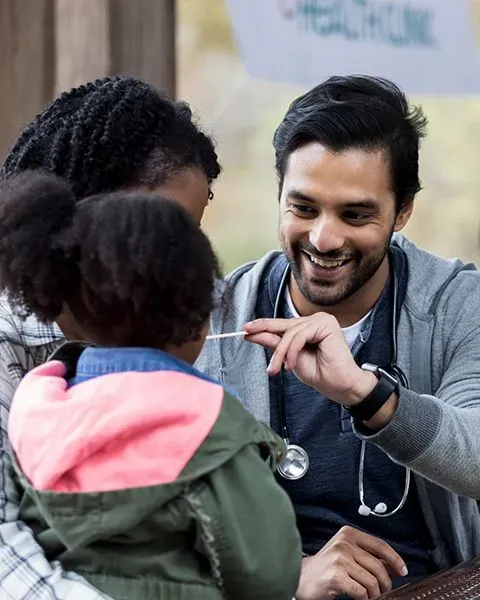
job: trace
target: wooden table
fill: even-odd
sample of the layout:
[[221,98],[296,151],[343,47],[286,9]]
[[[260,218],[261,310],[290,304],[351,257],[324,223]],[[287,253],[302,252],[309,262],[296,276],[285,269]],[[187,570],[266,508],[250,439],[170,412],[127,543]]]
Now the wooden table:
[[480,557],[461,564],[451,569],[442,571],[425,579],[418,583],[406,585],[378,597],[376,600],[480,600]]

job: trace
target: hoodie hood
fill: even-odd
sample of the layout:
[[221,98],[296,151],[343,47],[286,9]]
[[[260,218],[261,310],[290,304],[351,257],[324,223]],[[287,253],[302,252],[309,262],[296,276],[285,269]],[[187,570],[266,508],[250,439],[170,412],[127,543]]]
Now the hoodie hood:
[[11,444],[22,472],[35,490],[62,493],[91,493],[168,484],[175,482],[207,436],[218,418],[223,403],[223,387],[178,371],[124,372],[99,376],[69,388],[65,377],[66,367],[61,361],[51,361],[31,371],[24,379],[17,390],[10,415],[9,430]]
[[166,545],[172,534],[172,509],[191,488],[202,484],[202,479],[229,461],[247,445],[265,443],[265,431],[235,398],[225,393],[222,386],[189,373],[168,370],[118,372],[99,376],[69,388],[65,375],[67,368],[63,361],[53,360],[33,370],[22,380],[13,401],[9,423],[9,432],[14,465],[22,484],[38,508],[41,516],[67,549],[84,547],[97,540],[118,539],[130,544],[155,544],[162,534]]
[[473,263],[465,263],[458,259],[444,259],[419,248],[412,242],[400,234],[394,234],[392,244],[402,249],[405,253],[408,265],[409,279],[405,299],[406,306],[416,314],[426,319],[432,318],[435,314],[442,293],[451,285],[455,286],[463,282],[466,278],[473,278],[476,282],[477,270]]

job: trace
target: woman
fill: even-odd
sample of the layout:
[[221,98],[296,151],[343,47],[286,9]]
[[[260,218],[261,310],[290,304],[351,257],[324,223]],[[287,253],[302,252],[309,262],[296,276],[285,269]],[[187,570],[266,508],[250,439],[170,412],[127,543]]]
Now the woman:
[[21,485],[28,491],[19,513],[34,530],[47,555],[83,575],[88,581],[117,600],[291,600],[299,581],[301,548],[291,501],[272,476],[284,453],[284,443],[267,426],[256,421],[221,385],[206,378],[192,366],[204,344],[219,270],[210,242],[188,213],[177,202],[156,196],[124,191],[87,197],[78,204],[70,188],[60,179],[37,172],[26,172],[9,179],[0,186],[0,286],[23,315],[33,315],[47,323],[63,312],[88,344],[70,341],[57,350],[51,360],[25,375],[14,396],[9,421],[9,434]]
[[[5,158],[1,173],[1,179],[29,169],[42,169],[66,179],[78,200],[90,195],[123,189],[147,191],[175,199],[199,223],[212,193],[210,188],[221,171],[212,141],[193,121],[191,111],[185,103],[171,101],[146,83],[130,77],[110,77],[83,85],[59,96],[53,103],[31,121]],[[14,391],[25,373],[45,361],[65,337],[77,340],[78,336],[66,310],[54,324],[43,325],[33,318],[23,321],[14,315],[7,301],[0,301],[0,597],[28,600],[98,600],[107,598],[74,573],[64,571],[58,563],[48,561],[42,548],[37,542],[30,528],[19,520],[19,507],[22,501],[22,492],[12,470],[7,433],[8,414]]]

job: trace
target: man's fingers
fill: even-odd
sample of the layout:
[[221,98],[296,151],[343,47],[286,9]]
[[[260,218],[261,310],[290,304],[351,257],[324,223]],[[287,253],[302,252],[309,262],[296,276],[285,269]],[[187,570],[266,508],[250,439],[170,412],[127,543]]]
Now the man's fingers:
[[286,358],[286,354],[288,350],[288,346],[290,342],[290,336],[287,337],[288,334],[285,334],[281,339],[278,344],[273,354],[267,369],[268,374],[272,376],[278,374],[285,362]]
[[404,576],[408,574],[408,570],[403,560],[398,553],[385,542],[378,538],[357,530],[351,529],[355,533],[353,533],[356,543],[362,548],[379,559],[385,562],[388,568],[392,570],[397,576]]
[[291,328],[282,335],[282,338],[276,348],[269,366],[268,371],[269,375],[274,375],[278,373],[283,365],[290,370],[295,370],[299,356],[304,351],[306,346],[311,343],[312,335],[315,333],[307,323],[303,322],[298,322],[296,326]]
[[355,554],[354,559],[360,566],[374,577],[378,585],[380,593],[385,593],[391,590],[392,583],[386,567],[385,566],[384,562],[365,552],[360,548]]
[[292,334],[285,357],[285,364],[288,369],[293,370],[296,368],[299,355],[310,341],[311,334],[309,331],[308,327],[304,327],[298,326],[292,333]]
[[386,563],[391,570],[399,576],[405,576],[409,573],[405,563],[398,553],[393,550],[390,546],[381,540],[376,540],[377,543],[371,545],[367,548],[372,554]]
[[[339,575],[331,581],[331,588],[336,597],[339,596],[347,596],[353,600],[369,600],[370,597],[367,589],[354,579],[347,575]],[[320,595],[322,590],[319,590],[318,598],[323,597]]]
[[282,338],[274,333],[262,332],[263,333],[249,334],[245,337],[246,341],[260,345],[274,352]]
[[[270,375],[276,375],[281,369],[283,365],[290,369],[292,368],[288,361],[288,356],[290,355],[292,343],[297,340],[295,347],[292,352],[292,363],[296,364],[296,357],[303,347],[306,342],[302,342],[302,336],[301,334],[302,328],[300,324],[298,326],[287,331],[283,335],[275,350],[267,370]],[[298,351],[294,349],[298,347]]]
[[258,319],[244,325],[244,330],[248,335],[264,332],[282,334],[289,329],[295,326],[299,320],[298,318],[288,319],[282,319],[278,318],[276,319]]
[[381,589],[379,582],[375,576],[370,572],[354,561],[349,570],[349,576],[367,592],[367,597],[370,599],[380,595]]

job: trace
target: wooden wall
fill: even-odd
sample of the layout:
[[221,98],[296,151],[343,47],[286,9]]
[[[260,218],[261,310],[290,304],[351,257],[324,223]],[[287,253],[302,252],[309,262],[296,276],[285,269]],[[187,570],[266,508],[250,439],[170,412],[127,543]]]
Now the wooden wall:
[[110,74],[131,74],[142,78],[167,91],[173,96],[175,91],[175,0],[0,0],[0,158],[4,155],[25,124],[57,94],[83,82]]

